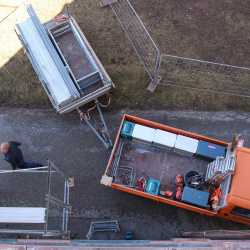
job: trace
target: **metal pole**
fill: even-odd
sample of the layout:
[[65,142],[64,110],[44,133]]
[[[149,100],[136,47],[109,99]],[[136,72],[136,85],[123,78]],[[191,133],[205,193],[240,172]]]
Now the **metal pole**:
[[166,54],[162,54],[162,58],[166,57],[171,58],[184,60],[194,62],[203,63],[219,66],[223,67],[227,67],[235,69],[244,70],[250,71],[250,68],[246,67],[234,66],[234,65],[219,63],[203,60],[196,59],[183,57],[177,56]]
[[[57,198],[52,195],[50,195],[50,203],[53,203],[57,205],[58,206],[63,207],[61,208],[67,207],[67,206],[66,202],[63,201]],[[48,196],[46,194],[46,200],[48,200]]]
[[67,192],[66,201],[67,206],[66,213],[65,230],[65,233],[68,233],[68,229],[69,213],[69,208],[70,204],[69,201],[70,197],[69,194],[70,196],[69,186],[68,179],[66,180],[67,186],[67,190],[66,188]]
[[48,161],[48,189],[47,200],[46,213],[46,217],[44,229],[44,234],[47,234],[48,230],[48,226],[49,212],[50,202],[51,186],[51,164],[49,160]]
[[110,136],[108,132],[107,126],[104,119],[101,109],[99,106],[98,100],[96,100],[95,103],[96,103],[96,107],[98,111],[100,118],[101,121],[104,128],[104,133],[101,131],[100,133],[94,126],[90,121],[90,118],[83,112],[79,109],[77,109],[78,112],[80,116],[80,120],[83,121],[87,122],[86,123],[93,132],[97,137],[104,145],[108,150],[111,146],[112,148],[112,142],[110,138]]
[[95,128],[85,116],[84,120],[86,123],[98,138],[104,145],[108,150],[109,146],[99,133],[97,131]]
[[68,232],[68,223],[69,209],[71,208],[69,202],[69,190],[68,179],[65,179],[64,192],[64,202],[63,215],[62,228],[62,232],[65,234],[69,233]]
[[[50,161],[50,167],[56,171],[55,172],[56,172],[60,174],[63,178],[66,178],[64,172],[59,169],[54,163]],[[52,172],[54,172],[55,171],[51,171]]]
[[113,144],[110,137],[109,131],[104,118],[100,105],[98,100],[96,100],[96,106],[101,120],[104,127],[105,137],[110,148],[111,146],[112,148]]
[[0,170],[0,174],[9,173],[24,173],[22,172],[31,173],[41,173],[46,172],[46,173],[49,171],[35,171],[38,170],[48,169],[48,166],[43,166],[45,167],[41,167],[33,168],[25,169],[9,170]]
[[[60,233],[61,231],[61,235],[66,235],[68,232],[68,216],[69,212],[68,212],[71,207],[69,203],[69,193],[68,180],[65,176],[63,172],[58,169],[53,162],[49,161],[49,165],[48,163],[49,168],[48,187],[48,194],[46,195],[47,207],[48,213],[45,215],[47,215],[46,222],[47,231],[45,231],[46,236],[47,234],[51,232],[48,230],[48,216],[49,212],[50,204],[55,204],[63,208],[62,217],[62,223]],[[63,200],[59,199],[51,194],[51,181],[52,183],[51,177],[51,173],[52,173],[51,169],[55,169],[59,171],[57,171],[64,180],[64,196]]]
[[[63,207],[63,211],[62,226],[62,231],[65,232],[65,215],[66,209],[65,211],[65,206]],[[67,191],[66,186],[66,180],[64,183],[64,205],[66,202],[66,197],[65,196]]]

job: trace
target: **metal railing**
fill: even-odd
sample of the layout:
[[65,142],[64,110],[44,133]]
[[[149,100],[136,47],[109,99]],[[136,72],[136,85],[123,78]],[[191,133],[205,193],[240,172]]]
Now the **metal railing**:
[[159,74],[161,59],[161,55],[160,50],[149,33],[147,29],[139,16],[133,7],[129,0],[118,0],[114,3],[110,4],[111,8],[118,20],[121,26],[132,44],[134,49],[136,53],[143,65],[150,79],[150,83],[147,89],[153,92],[158,84],[159,78]]
[[208,93],[225,95],[242,97],[246,98],[250,97],[249,81],[250,77],[250,68],[237,66],[228,64],[220,63],[197,59],[183,57],[174,55],[162,54],[161,57],[161,67],[160,74],[162,78],[160,85],[162,86],[169,87],[192,90],[193,91],[202,91]]
[[246,67],[242,67],[226,64],[172,55],[163,54],[154,41],[140,18],[130,2],[130,0],[101,0],[101,7],[111,6],[110,7],[116,16],[120,24],[133,46],[144,67],[150,78],[151,82],[147,89],[153,92],[159,83],[162,86],[172,87],[184,89],[190,89],[193,91],[203,91],[218,94],[229,95],[247,98],[250,98],[249,84],[248,82],[250,78],[250,68]]
[[[70,193],[69,186],[68,178],[64,174],[54,163],[48,160],[47,166],[39,167],[35,168],[12,170],[1,170],[0,175],[19,175],[24,174],[26,177],[29,173],[32,179],[33,174],[41,175],[45,175],[47,178],[47,186],[45,194],[45,204],[41,204],[45,211],[45,217],[40,229],[32,229],[32,222],[29,229],[25,229],[19,228],[20,229],[12,228],[0,228],[0,233],[6,234],[13,234],[40,235],[45,237],[64,236],[68,237],[69,235],[68,225],[69,219],[69,215],[71,208],[69,200]],[[61,180],[62,185],[60,193],[63,197],[59,197],[56,193],[53,192],[52,186],[54,181],[53,176],[58,177],[57,181]],[[57,229],[52,228],[49,227],[51,216],[52,208],[56,213],[56,215],[59,219]],[[13,208],[13,207],[6,206],[6,209]],[[54,183],[54,184],[58,185],[58,183]]]

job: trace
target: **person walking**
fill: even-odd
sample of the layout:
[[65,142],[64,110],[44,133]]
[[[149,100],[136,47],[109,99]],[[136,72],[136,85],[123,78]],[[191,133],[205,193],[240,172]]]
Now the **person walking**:
[[4,159],[9,163],[11,164],[13,170],[20,169],[24,169],[41,167],[44,165],[40,163],[30,162],[28,162],[24,161],[23,153],[22,152],[20,148],[21,144],[20,142],[10,141],[11,142],[7,142],[1,143],[0,148],[0,152],[4,155]]

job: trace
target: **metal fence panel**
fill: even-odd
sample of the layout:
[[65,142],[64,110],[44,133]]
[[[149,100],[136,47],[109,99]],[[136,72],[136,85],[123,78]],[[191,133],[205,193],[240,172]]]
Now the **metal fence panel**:
[[131,4],[129,0],[120,0],[110,5],[110,6],[117,18],[124,31],[128,37],[132,44],[134,49],[137,54],[150,78],[151,82],[148,88],[150,91],[154,91],[158,82],[159,78],[160,60],[160,51],[156,44],[152,38],[144,24]]
[[190,89],[193,91],[203,91],[209,93],[242,97],[246,98],[250,97],[249,81],[250,77],[250,68],[231,65],[227,64],[219,63],[196,59],[188,58],[177,56],[172,55],[162,54],[161,64],[161,68],[160,73],[162,78],[160,85],[163,86],[175,87],[183,89]]

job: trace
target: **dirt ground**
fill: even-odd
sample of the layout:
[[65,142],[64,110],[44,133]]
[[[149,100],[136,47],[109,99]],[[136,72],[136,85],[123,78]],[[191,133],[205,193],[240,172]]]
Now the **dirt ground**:
[[[150,109],[148,108],[160,109],[169,108],[173,109],[218,110],[250,110],[250,98],[244,98],[240,94],[248,94],[250,73],[238,71],[233,73],[223,69],[218,72],[210,68],[191,68],[176,67],[164,61],[162,67],[162,82],[154,94],[147,92],[148,79],[133,50],[121,29],[115,17],[109,8],[103,9],[99,8],[99,0],[77,0],[73,1],[57,0],[52,2],[48,0],[44,1],[32,0],[33,5],[42,21],[46,21],[55,16],[64,9],[67,2],[69,12],[76,18],[81,28],[114,81],[116,86],[112,94],[112,109],[117,110],[125,108]],[[136,9],[163,53],[201,59],[242,66],[250,66],[250,50],[249,43],[250,35],[249,2],[245,0],[197,0],[183,1],[167,0],[130,0]],[[14,32],[14,24],[21,16],[19,10],[0,23],[0,30],[1,34],[0,43],[0,106],[6,105],[32,107],[50,107],[49,102],[26,56],[21,49],[21,46]],[[2,6],[11,3],[17,5],[22,1],[0,0],[0,18],[3,18],[13,10]],[[197,87],[208,88],[211,92],[204,92],[183,88],[183,85],[191,85]],[[224,91],[230,88],[237,91],[239,96],[223,95],[218,90]],[[176,88],[166,85],[170,81],[176,81],[181,87]]]

